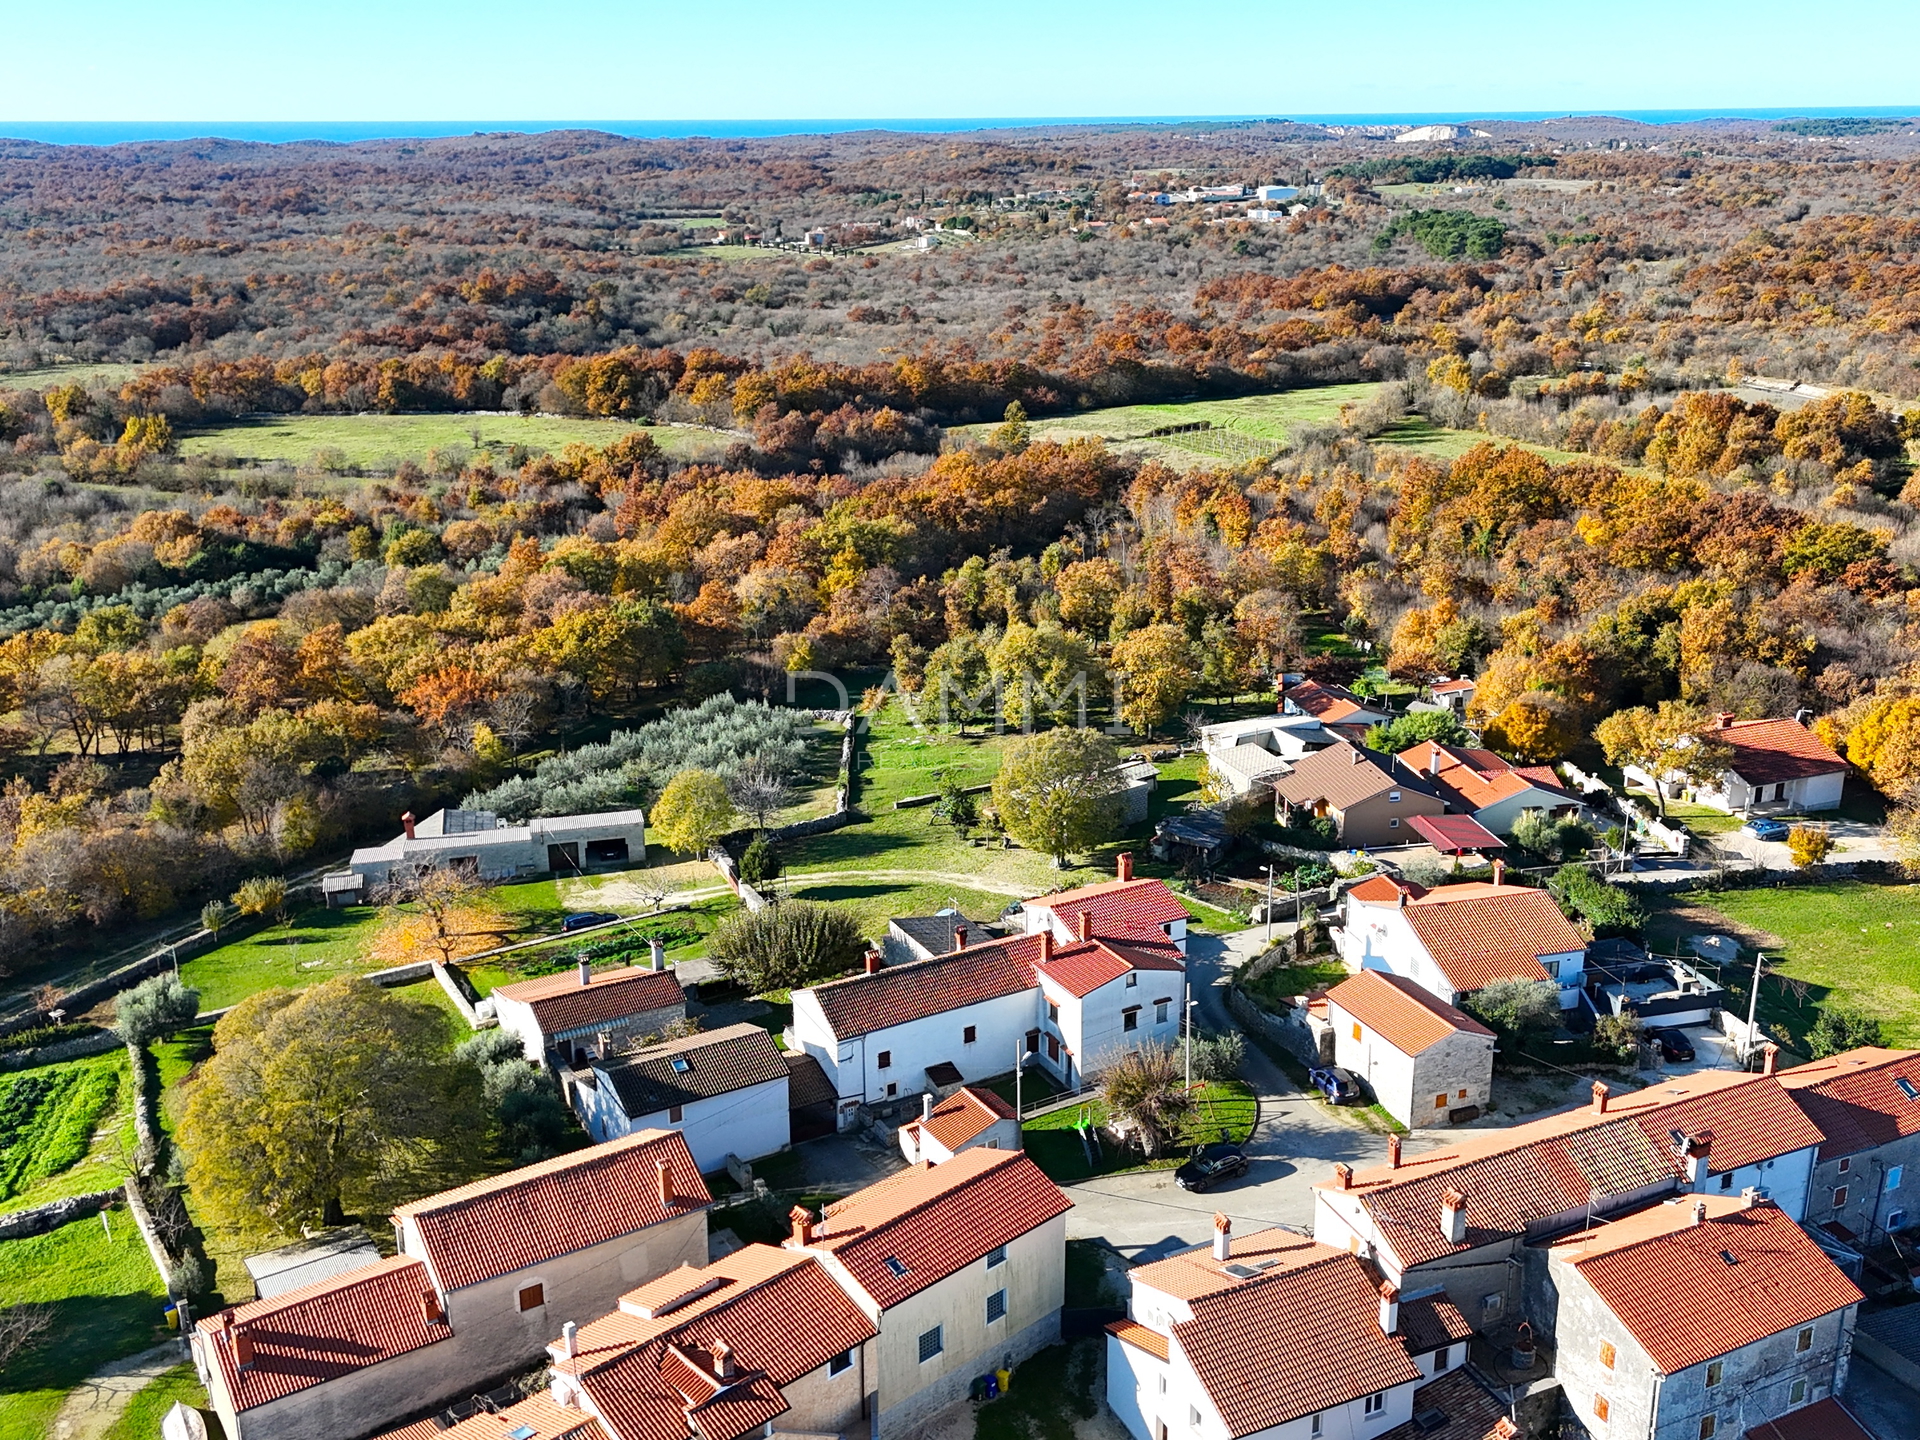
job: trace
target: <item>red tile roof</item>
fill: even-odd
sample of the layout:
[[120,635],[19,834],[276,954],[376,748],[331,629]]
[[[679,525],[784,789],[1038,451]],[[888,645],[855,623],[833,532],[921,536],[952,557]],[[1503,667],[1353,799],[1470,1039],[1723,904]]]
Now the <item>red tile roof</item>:
[[1111,880],[1039,897],[1024,902],[1027,909],[1051,911],[1071,933],[1078,934],[1078,916],[1083,912],[1090,914],[1092,935],[1102,938],[1162,941],[1167,937],[1163,925],[1188,918],[1188,911],[1164,883],[1155,877],[1123,881]]
[[1036,966],[1036,972],[1056,982],[1070,994],[1081,998],[1135,970],[1180,972],[1184,970],[1183,958],[1171,942],[1155,947],[1144,944],[1113,944],[1097,939],[1089,942],[1055,946],[1052,960]]
[[532,1432],[515,1440],[612,1440],[594,1417],[580,1410],[556,1404],[544,1391],[528,1397],[501,1410],[479,1413],[443,1431],[434,1417],[380,1435],[374,1440],[508,1440],[521,1430]]
[[685,1008],[685,992],[673,970],[654,971],[643,967],[626,967],[594,974],[587,986],[580,985],[577,969],[498,987],[493,993],[528,1005],[543,1035],[551,1038],[663,1009]]
[[1428,893],[1424,887],[1414,882],[1397,880],[1384,873],[1377,873],[1352,886],[1346,893],[1356,899],[1372,903],[1397,904],[1401,895],[1416,898]]
[[1163,1362],[1169,1359],[1170,1349],[1168,1337],[1134,1321],[1124,1319],[1108,1323],[1104,1328],[1117,1339],[1155,1356]]
[[1334,986],[1325,997],[1330,1006],[1338,1006],[1405,1055],[1416,1055],[1460,1033],[1493,1039],[1493,1031],[1457,1008],[1439,1000],[1410,979],[1367,969]]
[[1439,887],[1409,902],[1403,913],[1414,933],[1457,993],[1469,993],[1501,979],[1549,979],[1538,956],[1585,952],[1586,938],[1563,914],[1548,892],[1515,886],[1471,883]]
[[834,1034],[845,1039],[1031,989],[1035,984],[1033,967],[1039,957],[1041,938],[1034,934],[971,946],[944,956],[885,967],[876,972],[818,985],[810,989]]
[[1476,683],[1473,679],[1461,677],[1456,679],[1436,681],[1429,686],[1429,693],[1433,695],[1451,694],[1476,689]]
[[1896,1083],[1903,1080],[1920,1092],[1920,1052],[1864,1047],[1779,1073],[1779,1080],[1825,1137],[1818,1153],[1821,1161],[1851,1155],[1920,1133],[1920,1098],[1910,1098]]
[[1427,1353],[1444,1345],[1469,1339],[1474,1332],[1471,1324],[1455,1304],[1441,1293],[1401,1301],[1400,1307],[1400,1329],[1411,1353],[1418,1355]]
[[[1670,1135],[1713,1132],[1710,1173],[1722,1173],[1820,1144],[1820,1134],[1773,1077],[1722,1071],[1702,1071],[1610,1099],[1606,1115],[1587,1107],[1502,1130],[1462,1136],[1444,1146],[1404,1158],[1399,1168],[1377,1166],[1352,1176],[1352,1193],[1402,1267],[1417,1265],[1455,1252],[1528,1233],[1528,1227],[1587,1210],[1602,1216],[1639,1193],[1678,1188],[1682,1171]],[[1466,1195],[1467,1234],[1460,1246],[1449,1243],[1439,1227],[1441,1196],[1454,1188]],[[1338,1191],[1337,1181],[1326,1181],[1315,1188]]]
[[831,1253],[882,1309],[891,1307],[1072,1208],[1072,1202],[1023,1152],[973,1148],[937,1166],[917,1165],[827,1208],[813,1234],[813,1248]]
[[[1741,1198],[1685,1196],[1678,1204],[1660,1205],[1553,1245],[1549,1256],[1572,1264],[1667,1376],[1862,1302],[1863,1294],[1792,1219],[1771,1203],[1748,1207]],[[1694,1224],[1694,1213],[1704,1205],[1706,1221]]]
[[1396,763],[1403,773],[1413,773],[1434,787],[1454,809],[1470,814],[1531,791],[1539,792],[1546,804],[1579,804],[1578,798],[1565,790],[1551,770],[1544,767],[1518,767],[1491,751],[1425,741],[1396,754]]
[[[1198,1246],[1148,1264],[1137,1266],[1128,1272],[1131,1283],[1148,1287],[1178,1300],[1189,1301],[1249,1283],[1247,1277],[1230,1274],[1221,1263],[1213,1258],[1210,1246]],[[1259,1270],[1263,1274],[1316,1262],[1325,1248],[1299,1233],[1276,1227],[1230,1237],[1228,1264]]]
[[1746,1433],[1747,1440],[1876,1440],[1840,1400],[1830,1397],[1814,1404],[1751,1428]]
[[1376,1276],[1354,1254],[1317,1246],[1318,1254],[1306,1263],[1272,1271],[1191,1301],[1192,1319],[1173,1323],[1172,1332],[1232,1437],[1245,1436],[1421,1378],[1401,1339],[1381,1332]]
[[1846,771],[1849,764],[1794,718],[1754,720],[1736,720],[1708,731],[1711,737],[1732,747],[1733,756],[1729,769],[1751,785],[1763,785]]
[[1506,842],[1468,815],[1425,816],[1415,815],[1409,821],[1411,828],[1442,854],[1458,854],[1505,847]]
[[1357,713],[1386,714],[1384,710],[1345,688],[1313,681],[1307,681],[1282,691],[1282,700],[1293,704],[1297,710],[1326,722],[1341,720]]
[[[447,1291],[459,1289],[625,1235],[708,1206],[712,1198],[682,1135],[671,1131],[647,1130],[396,1207],[396,1230],[411,1220],[436,1278]],[[660,1202],[657,1164],[667,1163],[671,1205]]]
[[[569,1358],[559,1342],[548,1347],[553,1370],[577,1383],[621,1440],[684,1440],[696,1432],[687,1424],[689,1401],[702,1440],[730,1440],[788,1409],[781,1389],[878,1333],[813,1256],[756,1243],[699,1269],[684,1266],[622,1297],[619,1310],[582,1326],[576,1336],[578,1356]],[[712,1348],[724,1343],[738,1372],[736,1386],[723,1388],[713,1373]]]
[[[447,1339],[451,1328],[427,1321],[423,1297],[439,1302],[426,1267],[417,1259],[394,1257],[199,1320],[197,1328],[239,1412]],[[241,1336],[251,1345],[251,1361],[243,1367],[239,1351]]]
[[1376,1440],[1523,1440],[1526,1433],[1508,1419],[1506,1404],[1483,1387],[1466,1369],[1457,1369],[1414,1391],[1412,1409],[1416,1416],[1437,1412],[1445,1416],[1445,1422],[1424,1427],[1412,1420],[1383,1432]]
[[928,1134],[951,1152],[955,1152],[998,1122],[1015,1118],[1013,1108],[995,1093],[982,1089],[964,1087],[935,1105],[931,1117],[912,1122],[913,1126]]

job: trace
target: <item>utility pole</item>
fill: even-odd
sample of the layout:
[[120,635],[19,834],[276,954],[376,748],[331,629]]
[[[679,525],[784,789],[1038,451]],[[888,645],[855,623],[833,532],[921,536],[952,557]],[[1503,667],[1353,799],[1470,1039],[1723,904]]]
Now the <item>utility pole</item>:
[[1190,1091],[1192,1086],[1191,1069],[1191,990],[1190,981],[1183,981],[1183,1002],[1182,1023],[1184,1035],[1185,1065],[1185,1087]]
[[1022,1120],[1022,1093],[1021,1089],[1023,1053],[1021,1043],[1017,1038],[1016,1043],[1016,1061],[1014,1069],[1016,1093],[1016,1121],[1018,1125]]
[[1271,863],[1266,867],[1267,879],[1266,908],[1265,916],[1266,922],[1265,939],[1269,948],[1273,938],[1273,885],[1274,867]]
[[1754,1043],[1757,1012],[1757,1002],[1764,963],[1764,952],[1757,952],[1754,970],[1747,1022],[1746,1049],[1743,1055],[1743,1069],[1750,1065],[1751,1056],[1756,1047]]

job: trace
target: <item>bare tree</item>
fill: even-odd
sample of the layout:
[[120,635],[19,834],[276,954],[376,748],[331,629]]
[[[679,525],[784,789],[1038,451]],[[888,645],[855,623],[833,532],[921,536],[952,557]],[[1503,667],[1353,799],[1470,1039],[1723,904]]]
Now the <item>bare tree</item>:
[[753,819],[757,829],[765,830],[772,815],[793,802],[795,791],[791,783],[780,773],[758,763],[749,763],[727,784],[728,794],[736,808]]
[[52,1326],[52,1309],[45,1305],[22,1303],[0,1309],[0,1367],[6,1366],[17,1356],[37,1343]]

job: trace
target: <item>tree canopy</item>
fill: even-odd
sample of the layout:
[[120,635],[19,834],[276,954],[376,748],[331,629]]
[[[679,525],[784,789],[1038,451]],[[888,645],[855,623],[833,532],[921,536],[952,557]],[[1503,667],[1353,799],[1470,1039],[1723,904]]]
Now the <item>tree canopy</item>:
[[1006,832],[1026,847],[1051,856],[1058,866],[1071,854],[1082,853],[1116,836],[1120,819],[1120,780],[1112,743],[1093,729],[1062,728],[1010,741],[992,785],[995,807]]

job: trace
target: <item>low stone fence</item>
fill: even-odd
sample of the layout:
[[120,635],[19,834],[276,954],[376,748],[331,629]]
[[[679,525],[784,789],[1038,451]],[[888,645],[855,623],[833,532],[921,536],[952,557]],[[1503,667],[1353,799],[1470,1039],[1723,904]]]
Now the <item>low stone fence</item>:
[[[369,973],[361,977],[382,988],[399,988],[433,979],[437,962],[422,961]],[[224,1007],[213,1011],[204,1011],[197,1015],[194,1024],[201,1025],[216,1023],[234,1007]],[[482,958],[474,956],[466,959]]]
[[1303,1020],[1282,1018],[1263,1010],[1234,986],[1227,990],[1228,1008],[1245,1029],[1280,1046],[1302,1064],[1312,1067],[1322,1065],[1318,1038]]
[[123,1198],[123,1188],[116,1188],[66,1197],[0,1216],[0,1241],[32,1237],[47,1233],[74,1220],[91,1216]]
[[109,1053],[122,1043],[112,1030],[103,1029],[95,1033],[30,1049],[0,1053],[0,1073]]

